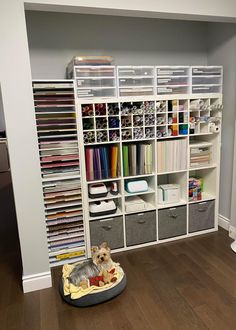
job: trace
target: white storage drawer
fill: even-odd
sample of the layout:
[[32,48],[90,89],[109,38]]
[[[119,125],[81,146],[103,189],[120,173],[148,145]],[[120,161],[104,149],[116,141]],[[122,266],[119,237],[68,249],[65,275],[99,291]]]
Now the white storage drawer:
[[189,67],[181,66],[176,67],[170,66],[166,66],[162,67],[156,67],[156,75],[159,76],[185,76],[189,75]]
[[170,85],[188,85],[188,77],[163,77],[159,76],[158,78],[157,76],[157,86]]
[[188,92],[188,86],[174,86],[168,87],[162,86],[164,87],[157,87],[157,95],[174,94],[187,94]]
[[204,86],[199,86],[195,85],[197,86],[192,86],[192,92],[193,94],[202,93],[221,93],[221,86],[210,86],[212,85],[206,86],[208,85]]
[[150,95],[154,95],[154,91],[153,87],[144,87],[140,88],[136,87],[131,87],[127,88],[120,88],[119,91],[119,96],[133,96]]
[[96,78],[85,78],[81,79],[77,79],[77,86],[78,88],[83,87],[115,87],[115,78],[110,78],[106,79],[102,78],[94,79]]
[[134,66],[130,66],[126,67],[118,67],[118,77],[122,77],[139,76],[153,76],[154,74],[154,67],[150,67]]
[[153,86],[153,79],[151,78],[119,78],[119,86],[122,87],[126,87],[133,86],[131,87],[140,86]]
[[115,97],[116,95],[116,88],[87,88],[85,89],[77,89],[77,92],[78,98],[83,98],[100,97]]
[[104,77],[111,76],[115,77],[115,67],[113,66],[82,66],[80,67],[76,67],[75,70],[75,76],[76,78],[85,77]]
[[212,66],[208,67],[207,66],[205,67],[192,67],[192,76],[198,75],[196,76],[203,75],[201,76],[212,75],[221,75],[222,73],[222,67],[210,67]]
[[207,77],[201,76],[203,77],[193,77],[192,79],[192,83],[193,85],[210,84],[220,84],[222,83],[221,79],[222,81],[221,77],[217,77],[216,75],[216,77],[212,76]]

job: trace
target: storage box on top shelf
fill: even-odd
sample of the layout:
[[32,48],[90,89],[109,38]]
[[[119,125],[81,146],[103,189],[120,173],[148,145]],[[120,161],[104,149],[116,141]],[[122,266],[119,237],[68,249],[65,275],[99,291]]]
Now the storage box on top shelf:
[[119,96],[133,96],[150,95],[154,95],[154,66],[117,66],[118,93]]
[[103,97],[107,98],[116,96],[116,72],[115,67],[111,65],[112,61],[112,57],[108,56],[90,56],[86,57],[74,57],[68,66],[67,71],[68,77],[73,77],[76,81],[76,89],[78,98],[86,98]]
[[221,66],[193,66],[191,67],[192,85],[192,93],[194,94],[215,93],[222,93],[222,89],[223,79],[222,75],[223,73],[223,67]]
[[155,67],[155,71],[156,77],[155,75],[156,83],[156,93],[157,95],[186,94],[190,92],[190,67],[188,66],[157,66]]
[[75,66],[81,66],[85,65],[89,66],[96,65],[112,65],[113,61],[113,57],[109,56],[96,55],[92,56],[74,56],[70,62],[67,67],[67,76],[69,79],[74,78],[74,74],[73,69]]

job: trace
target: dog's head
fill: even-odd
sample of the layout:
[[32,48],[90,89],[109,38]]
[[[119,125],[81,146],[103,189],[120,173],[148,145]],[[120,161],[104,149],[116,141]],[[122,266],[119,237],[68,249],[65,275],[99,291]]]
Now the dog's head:
[[109,262],[111,258],[110,253],[110,249],[107,244],[106,242],[105,242],[100,245],[101,246],[92,247],[92,256],[93,262],[97,265],[105,264],[105,263]]

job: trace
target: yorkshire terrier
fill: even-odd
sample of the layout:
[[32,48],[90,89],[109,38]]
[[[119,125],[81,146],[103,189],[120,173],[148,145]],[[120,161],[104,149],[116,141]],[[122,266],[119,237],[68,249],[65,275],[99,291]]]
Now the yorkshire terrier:
[[109,271],[112,268],[113,262],[110,255],[110,249],[105,241],[100,246],[92,247],[92,258],[89,260],[84,262],[84,263],[76,265],[72,271],[69,277],[69,281],[74,284],[74,285],[79,286],[83,283],[87,282],[90,278],[94,277],[99,276],[103,270]]

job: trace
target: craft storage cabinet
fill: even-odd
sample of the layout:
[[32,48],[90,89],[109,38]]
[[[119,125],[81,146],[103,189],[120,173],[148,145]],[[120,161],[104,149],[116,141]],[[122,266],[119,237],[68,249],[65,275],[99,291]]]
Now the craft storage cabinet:
[[80,155],[78,141],[77,121],[75,108],[74,85],[74,80],[65,80],[51,81],[42,80],[40,81],[33,81],[33,90],[35,109],[35,116],[37,128],[39,155],[42,179],[42,187],[44,199],[45,216],[45,220],[47,232],[48,243],[49,261],[51,266],[57,266],[69,262],[79,261],[87,257],[86,249],[82,191],[80,167]]
[[[42,187],[44,195],[46,225],[48,236],[50,262],[52,266],[83,259],[91,256],[90,247],[106,240],[114,252],[137,248],[217,230],[221,128],[223,106],[222,101],[222,67],[157,66],[135,66],[117,67],[117,81],[115,77],[116,68],[110,65],[97,67],[73,66],[72,71],[75,80],[57,81],[39,81],[33,83],[37,126],[39,143],[39,153],[42,175]],[[115,93],[109,96],[98,97],[88,94],[83,98],[78,91],[81,86],[86,89],[111,89]],[[213,87],[217,87],[217,92],[200,92],[192,87]],[[115,97],[116,85],[117,83],[119,97]],[[164,88],[162,94],[158,88]]]

